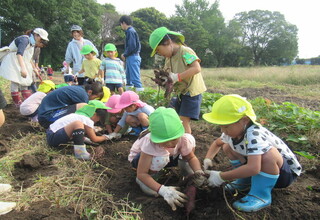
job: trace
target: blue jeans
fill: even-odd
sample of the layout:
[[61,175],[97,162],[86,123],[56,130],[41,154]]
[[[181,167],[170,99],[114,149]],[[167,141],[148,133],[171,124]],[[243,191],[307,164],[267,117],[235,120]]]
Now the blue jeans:
[[140,75],[140,71],[141,57],[138,55],[132,55],[127,57],[126,58],[126,74],[127,86],[132,86],[132,85],[136,88],[143,88],[141,81]]

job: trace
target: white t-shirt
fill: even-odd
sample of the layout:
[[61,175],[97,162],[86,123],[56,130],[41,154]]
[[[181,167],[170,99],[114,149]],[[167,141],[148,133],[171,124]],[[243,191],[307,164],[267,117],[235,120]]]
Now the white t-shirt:
[[72,113],[70,114],[65,116],[61,118],[60,118],[52,124],[50,126],[50,130],[54,132],[54,133],[62,128],[63,128],[71,123],[75,121],[80,121],[85,125],[89,127],[94,128],[94,123],[90,118],[83,115],[75,114],[76,113]]
[[39,92],[37,92],[33,94],[25,100],[23,102],[20,106],[20,113],[23,115],[27,116],[33,114],[38,108],[41,103],[43,98],[48,94],[41,92],[37,91]]
[[172,156],[174,157],[180,154],[183,156],[190,154],[195,147],[195,141],[194,137],[190,134],[186,133],[180,138],[178,143],[175,148],[166,148],[160,147],[160,145],[152,142],[150,138],[150,133],[140,139],[136,140],[131,148],[130,153],[127,159],[131,162],[138,153],[142,152],[149,155],[152,155],[153,157],[151,165],[150,170],[155,171],[159,171],[166,166],[169,161],[170,161],[169,157]]
[[261,155],[269,151],[272,147],[276,147],[281,154],[285,161],[289,166],[292,171],[299,176],[301,173],[302,168],[296,157],[290,149],[282,140],[267,129],[261,126],[251,125],[247,130],[243,140],[240,143],[234,144],[231,137],[223,133],[221,136],[222,141],[230,145],[231,149],[240,154],[244,156],[257,155]]

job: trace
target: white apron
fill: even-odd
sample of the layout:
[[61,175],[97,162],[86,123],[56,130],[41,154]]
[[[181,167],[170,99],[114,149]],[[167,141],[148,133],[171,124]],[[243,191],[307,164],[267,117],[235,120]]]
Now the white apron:
[[10,52],[6,55],[3,57],[0,68],[0,76],[8,80],[19,84],[22,86],[30,86],[32,82],[32,76],[33,68],[31,64],[32,57],[34,52],[34,48],[35,47],[30,44],[27,46],[23,54],[23,60],[24,60],[27,72],[28,73],[26,78],[21,77],[20,69],[21,70],[17,57],[16,53],[18,49],[13,41],[9,46]]

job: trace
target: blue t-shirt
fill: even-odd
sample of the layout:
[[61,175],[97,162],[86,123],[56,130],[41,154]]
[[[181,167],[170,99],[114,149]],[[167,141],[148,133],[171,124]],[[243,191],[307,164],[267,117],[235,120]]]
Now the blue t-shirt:
[[71,105],[79,103],[88,103],[89,99],[89,97],[85,89],[80,86],[65,86],[67,87],[62,87],[51,92],[47,94],[47,95],[42,101],[39,107],[38,112],[38,120],[40,121],[44,121],[42,120],[48,121],[51,113],[57,110],[65,107]]

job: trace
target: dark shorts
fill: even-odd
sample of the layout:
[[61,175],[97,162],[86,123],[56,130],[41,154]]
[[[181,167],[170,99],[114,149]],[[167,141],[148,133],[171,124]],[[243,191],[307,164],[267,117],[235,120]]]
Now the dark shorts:
[[54,122],[60,118],[67,115],[75,112],[76,110],[76,105],[78,104],[74,104],[74,105],[67,106],[63,108],[56,110],[51,111],[45,118],[46,119],[40,118],[39,117],[39,122],[42,127],[47,128]]
[[59,145],[68,143],[70,140],[70,139],[65,131],[65,130],[66,129],[62,128],[55,132],[55,133],[49,129],[46,130],[46,134],[47,142],[50,147],[58,147]]
[[195,120],[199,120],[200,114],[200,108],[202,100],[202,96],[201,94],[192,97],[188,94],[184,95],[180,95],[179,97],[174,97],[171,101],[170,105],[175,109],[179,116],[189,117],[190,119]]
[[69,82],[74,82],[74,80],[75,80],[73,75],[64,75],[64,80],[66,83]]
[[106,83],[106,87],[110,89],[110,91],[114,92],[117,88],[117,91],[120,87],[121,89],[123,85],[121,83],[115,84],[117,83]]
[[[169,157],[170,161],[169,162],[164,168],[173,167],[179,166],[178,165],[179,155],[174,158],[173,156],[171,156]],[[140,158],[140,153],[138,153],[134,158],[131,163],[132,165],[132,167],[137,169],[139,160]]]
[[296,180],[297,176],[290,168],[284,158],[284,162],[280,170],[279,177],[276,183],[275,188],[285,188],[292,184],[292,182],[294,182]]

